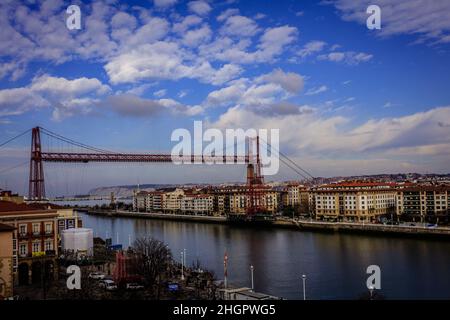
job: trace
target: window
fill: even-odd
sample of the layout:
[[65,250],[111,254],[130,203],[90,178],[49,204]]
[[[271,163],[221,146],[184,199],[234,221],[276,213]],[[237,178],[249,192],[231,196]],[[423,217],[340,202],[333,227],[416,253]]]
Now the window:
[[46,223],[45,226],[45,233],[48,234],[52,233],[52,223]]
[[53,250],[53,242],[51,241],[46,241],[45,244],[45,251]]
[[27,232],[27,225],[19,225],[19,231],[20,235],[25,235]]
[[19,255],[22,256],[26,256],[27,254],[27,244],[25,243],[21,243],[19,246]]
[[33,253],[37,252],[40,252],[40,242],[34,242],[32,245],[32,251]]
[[39,234],[40,232],[40,224],[38,223],[34,223],[32,227],[33,229],[33,234]]

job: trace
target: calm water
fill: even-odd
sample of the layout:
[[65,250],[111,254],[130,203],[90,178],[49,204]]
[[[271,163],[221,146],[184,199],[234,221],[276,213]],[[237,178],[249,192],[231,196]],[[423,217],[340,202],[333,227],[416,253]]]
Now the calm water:
[[254,265],[255,290],[291,299],[302,299],[301,274],[307,274],[306,286],[308,299],[356,299],[361,294],[367,291],[365,284],[367,277],[365,271],[368,265],[377,264],[381,269],[381,293],[388,299],[450,299],[450,242],[341,234],[325,234],[282,229],[255,229],[213,224],[192,223],[144,219],[95,217],[82,214],[84,226],[94,229],[96,236],[113,238],[113,243],[119,242],[126,246],[138,236],[151,236],[168,244],[176,258],[179,259],[181,250],[186,247],[188,264],[199,259],[205,267],[214,271],[218,279],[223,279],[223,260],[225,249],[228,253],[228,279],[230,283],[243,286],[251,286],[249,266]]

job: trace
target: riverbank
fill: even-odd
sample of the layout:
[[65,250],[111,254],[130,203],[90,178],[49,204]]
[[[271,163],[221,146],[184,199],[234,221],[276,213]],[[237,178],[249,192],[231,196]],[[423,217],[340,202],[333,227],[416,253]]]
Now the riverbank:
[[[270,225],[265,227],[287,228],[297,230],[338,233],[336,232],[347,233],[374,234],[381,235],[390,235],[425,238],[440,238],[450,240],[450,228],[446,227],[430,227],[403,225],[392,225],[372,224],[333,222],[328,222],[285,219],[277,219]],[[89,215],[111,217],[120,217],[146,219],[153,219],[179,221],[185,222],[229,224],[229,221],[223,216],[179,215],[181,214],[147,213],[142,213],[123,211],[96,211],[86,208],[77,210],[85,212]]]

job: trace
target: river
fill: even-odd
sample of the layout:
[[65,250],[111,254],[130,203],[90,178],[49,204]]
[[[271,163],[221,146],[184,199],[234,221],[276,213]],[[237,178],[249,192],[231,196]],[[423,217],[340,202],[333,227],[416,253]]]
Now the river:
[[356,299],[362,294],[367,292],[366,283],[367,276],[366,269],[369,265],[378,265],[381,269],[381,288],[380,293],[388,299],[450,299],[450,241],[426,240],[391,237],[309,232],[275,228],[252,228],[213,224],[145,219],[99,217],[81,214],[84,226],[93,229],[96,236],[113,238],[113,243],[121,243],[125,247],[137,237],[150,236],[162,241],[169,245],[175,258],[179,261],[181,251],[186,248],[188,265],[199,259],[204,267],[214,271],[218,279],[223,279],[223,261],[225,250],[228,254],[228,282],[240,286],[251,286],[250,265],[254,265],[254,277],[255,291],[267,293],[288,299],[303,299],[301,275],[306,274],[306,294],[308,299]]

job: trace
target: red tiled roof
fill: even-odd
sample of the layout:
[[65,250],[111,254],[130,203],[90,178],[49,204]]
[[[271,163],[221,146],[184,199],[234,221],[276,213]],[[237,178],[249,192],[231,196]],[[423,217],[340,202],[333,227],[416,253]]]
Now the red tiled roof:
[[41,213],[45,212],[50,213],[55,213],[55,211],[51,210],[36,208],[31,205],[25,204],[24,203],[18,204],[13,202],[7,201],[0,201],[0,215],[5,215],[13,213],[17,213],[30,214]]
[[66,209],[65,207],[52,203],[32,203],[27,205],[35,209],[44,210],[53,210],[62,209]]

